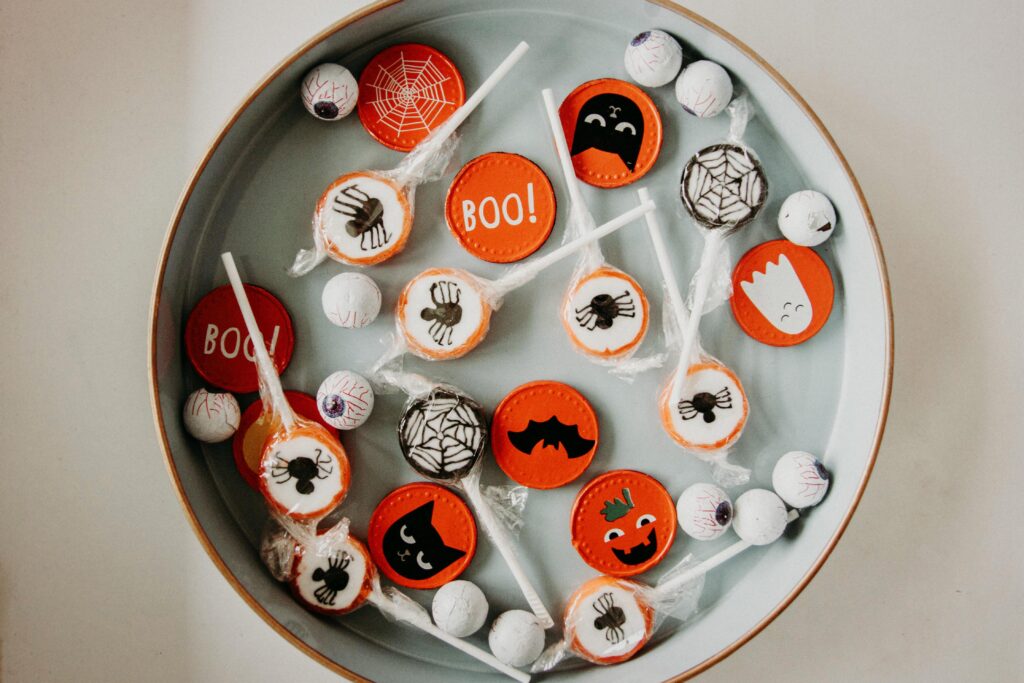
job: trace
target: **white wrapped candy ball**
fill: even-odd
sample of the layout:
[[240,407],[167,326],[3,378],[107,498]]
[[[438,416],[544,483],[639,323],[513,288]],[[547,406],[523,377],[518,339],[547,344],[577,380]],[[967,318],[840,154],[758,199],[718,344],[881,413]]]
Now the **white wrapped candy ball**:
[[630,77],[639,84],[646,87],[659,87],[672,81],[679,71],[682,61],[682,50],[678,43],[672,36],[661,30],[649,30],[636,35],[627,46],[624,58],[625,68]]
[[834,232],[837,222],[836,212],[830,200],[822,193],[811,190],[803,190],[790,195],[782,204],[778,218],[778,224],[781,232],[788,240],[800,246],[813,247],[826,241]]
[[716,116],[727,107],[733,96],[733,85],[730,77],[726,70],[716,63],[706,60],[702,60],[691,63],[683,69],[676,82],[675,91],[677,99],[685,111],[700,118],[708,118]]
[[500,615],[493,623],[489,632],[488,641],[491,651],[499,661],[513,667],[524,667],[535,661],[543,650],[545,642],[544,631],[534,614],[521,610],[511,610]]
[[345,370],[333,373],[324,380],[317,391],[317,407],[324,420],[337,429],[346,430],[354,429],[364,424],[371,414],[374,404],[374,394],[371,386],[365,378],[356,373]]
[[352,112],[357,103],[358,89],[357,81],[348,69],[337,64],[323,63],[312,69],[303,80],[300,89],[301,98],[305,107],[312,115],[321,120],[328,121],[340,120]]
[[771,491],[763,489],[753,489],[744,493],[736,500],[733,524],[734,530],[741,539],[753,545],[767,545],[778,539],[785,530],[788,520],[788,512],[782,499]]
[[435,624],[444,631],[459,638],[467,637],[478,631],[485,623],[488,612],[488,602],[482,590],[471,581],[457,580],[445,584],[435,593],[432,604],[432,614]]
[[233,436],[239,425],[240,419],[240,407],[234,396],[229,393],[213,393],[201,388],[190,394],[185,403],[183,414],[185,429],[197,440],[208,443],[219,443]]
[[332,323],[342,328],[360,328],[370,324],[377,318],[381,307],[381,292],[376,283],[369,277],[360,273],[349,272],[337,275],[327,282],[322,293],[322,306],[325,314]]
[[787,504],[794,508],[801,509],[817,505],[825,496],[829,488],[830,474],[812,454],[801,451],[793,451],[785,454],[777,461],[772,474],[772,484],[775,491]]
[[677,502],[677,519],[684,532],[689,536],[698,540],[712,540],[721,536],[731,525],[733,517],[733,507],[731,499],[723,489],[710,483],[697,483],[684,490]]

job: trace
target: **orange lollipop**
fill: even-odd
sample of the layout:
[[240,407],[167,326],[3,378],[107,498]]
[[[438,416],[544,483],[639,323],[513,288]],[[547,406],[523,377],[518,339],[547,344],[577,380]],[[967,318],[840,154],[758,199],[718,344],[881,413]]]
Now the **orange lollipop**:
[[654,631],[654,611],[644,594],[645,585],[634,581],[606,576],[600,576],[587,581],[575,591],[569,601],[565,612],[566,634],[572,650],[586,660],[603,665],[615,664],[629,659],[649,641]]

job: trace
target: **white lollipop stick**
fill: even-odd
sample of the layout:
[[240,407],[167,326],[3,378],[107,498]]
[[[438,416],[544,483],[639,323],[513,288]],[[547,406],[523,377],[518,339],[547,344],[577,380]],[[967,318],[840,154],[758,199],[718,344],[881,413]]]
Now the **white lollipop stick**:
[[393,603],[382,596],[372,592],[368,598],[368,602],[384,613],[398,620],[411,625],[459,650],[509,677],[522,683],[528,683],[531,679],[530,675],[504,664],[491,654],[472,644],[443,631],[427,619],[407,620],[403,612],[396,609]]
[[487,532],[500,552],[531,609],[544,629],[550,628],[555,624],[538,593],[530,581],[519,561],[505,529],[495,517],[488,502],[484,499],[478,481],[460,482],[460,483]]
[[568,190],[572,207],[584,215],[589,216],[589,212],[581,192],[579,181],[572,163],[570,153],[561,123],[558,117],[551,89],[543,89],[542,94],[549,123],[554,137],[554,141],[564,180]]
[[273,408],[280,416],[285,428],[291,428],[296,424],[296,418],[286,398],[276,369],[266,348],[264,338],[258,326],[231,253],[226,251],[221,257],[245,323],[250,338],[253,344],[258,370],[262,380],[262,386],[266,388]]

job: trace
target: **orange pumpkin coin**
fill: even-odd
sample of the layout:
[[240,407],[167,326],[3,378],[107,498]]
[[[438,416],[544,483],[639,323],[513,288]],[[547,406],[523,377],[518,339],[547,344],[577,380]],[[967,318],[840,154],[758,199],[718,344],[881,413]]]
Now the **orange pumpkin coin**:
[[572,507],[571,528],[572,542],[583,560],[594,569],[611,576],[628,577],[642,573],[660,562],[672,545],[676,532],[676,510],[672,499],[662,484],[648,475],[632,470],[615,470],[596,477],[581,489]]
[[565,613],[567,635],[571,636],[571,649],[586,660],[602,665],[616,664],[630,659],[649,641],[653,633],[654,609],[643,595],[644,587],[636,582],[607,576],[599,576],[588,581],[578,588],[570,598]]
[[520,260],[533,253],[543,245],[551,233],[556,218],[556,199],[551,183],[545,174],[535,163],[520,155],[501,152],[491,152],[471,160],[456,175],[447,193],[445,211],[447,225],[460,244],[472,255],[489,262],[506,263]]
[[605,78],[584,83],[571,92],[559,108],[559,115],[577,176],[583,181],[596,187],[611,188],[620,187],[639,180],[652,168],[659,154],[662,141],[662,124],[660,114],[652,99],[637,86],[617,79]]
[[321,556],[312,549],[297,545],[290,586],[295,597],[312,611],[330,615],[341,615],[355,610],[365,603],[372,589],[375,570],[373,563],[364,545],[352,536],[334,544]]
[[749,416],[749,402],[739,378],[728,367],[716,362],[695,363],[689,368],[687,388],[675,406],[671,405],[673,385],[671,379],[659,395],[659,408],[662,424],[669,436],[685,449],[706,452],[716,451],[731,445],[739,438]]
[[393,46],[378,53],[361,72],[358,82],[358,97],[357,110],[360,121],[368,133],[381,144],[399,151],[409,151],[446,120],[465,102],[465,89],[461,75],[452,61],[437,49],[421,44],[407,43]]
[[280,429],[272,430],[263,447],[260,465],[260,490],[269,504],[279,512],[297,520],[309,520],[322,518],[341,503],[348,491],[351,473],[348,458],[337,436],[316,422],[299,417],[296,427],[287,431]]
[[609,360],[623,357],[635,351],[645,336],[649,322],[649,303],[639,283],[627,274],[614,268],[606,266],[597,269],[577,281],[567,294],[563,307],[563,324],[573,345],[585,355],[601,360]]
[[382,573],[399,585],[419,589],[437,588],[457,578],[470,564],[476,550],[477,530],[473,516],[465,502],[449,489],[431,483],[414,483],[399,488],[387,495],[378,505],[371,517],[368,535],[371,556]]
[[828,320],[832,309],[834,297],[834,283],[828,267],[819,255],[812,249],[794,244],[788,240],[782,239],[767,242],[752,248],[738,262],[733,273],[733,295],[730,300],[732,311],[737,322],[747,335],[763,343],[775,346],[790,346],[802,343],[819,332]]
[[590,404],[577,390],[565,384],[551,381],[537,381],[520,386],[508,394],[496,408],[491,427],[492,450],[499,466],[512,479],[525,486],[541,489],[555,488],[573,481],[590,465],[597,450],[599,434],[597,416]]
[[402,291],[395,310],[399,328],[410,350],[420,357],[432,360],[445,360],[461,357],[477,346],[484,338],[488,330],[492,310],[475,278],[465,271],[451,268],[431,268],[414,277]]
[[406,190],[389,178],[375,172],[359,171],[340,176],[325,189],[316,205],[313,224],[325,249],[331,257],[343,263],[363,266],[377,264],[394,256],[403,250],[411,233],[413,214]]

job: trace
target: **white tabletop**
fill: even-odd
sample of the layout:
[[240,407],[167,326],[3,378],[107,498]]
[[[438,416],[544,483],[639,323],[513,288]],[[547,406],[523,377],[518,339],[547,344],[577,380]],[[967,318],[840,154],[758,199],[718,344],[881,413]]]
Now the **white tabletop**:
[[[185,521],[164,469],[150,414],[146,376],[146,313],[159,246],[178,193],[210,139],[250,87],[282,57],[319,29],[363,3],[357,1],[155,0],[96,3],[12,0],[0,4],[0,292],[3,371],[0,488],[0,679],[6,681],[330,681],[338,679],[275,634],[237,596],[207,558]],[[704,681],[963,681],[1024,679],[1021,512],[1024,370],[1020,253],[1024,247],[1024,97],[1021,93],[1024,6],[1014,0],[787,2],[693,0],[688,5],[747,42],[786,76],[816,109],[850,160],[873,210],[887,255],[895,301],[897,362],[889,427],[870,487],[842,543],[801,597],[760,636],[700,679]]]

